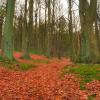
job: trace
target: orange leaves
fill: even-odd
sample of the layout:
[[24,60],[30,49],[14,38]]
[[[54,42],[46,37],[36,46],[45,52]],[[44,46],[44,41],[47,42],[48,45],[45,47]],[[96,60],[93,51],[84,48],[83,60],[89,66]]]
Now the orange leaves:
[[86,84],[86,89],[89,95],[91,95],[96,94],[98,98],[99,97],[100,99],[100,81],[94,80],[93,81]]
[[[39,64],[37,68],[32,70],[32,69],[28,71],[23,72],[17,71],[11,71],[7,69],[1,68],[0,69],[0,98],[4,100],[87,100],[87,96],[86,92],[79,89],[79,84],[75,78],[75,77],[69,74],[64,77],[65,78],[61,80],[59,77],[59,73],[58,72],[64,67],[62,66],[69,65],[71,61],[64,59],[60,60],[56,60],[58,61],[52,60],[51,59],[51,63],[47,64]],[[21,54],[17,54],[17,57],[21,56],[19,55]],[[32,56],[33,58],[35,57],[33,56]],[[15,55],[16,57],[16,54]]]
[[0,88],[0,98],[4,99],[5,100],[15,100],[15,98],[19,98],[19,100],[63,100],[73,100],[75,97],[75,100],[85,100],[87,99],[83,99],[86,94],[83,92],[79,90],[79,85],[76,80],[72,75],[66,75],[64,79],[62,81],[58,76],[58,74],[55,68],[50,68],[53,67],[49,65],[47,66],[41,66],[34,71],[20,72],[10,72],[10,74],[7,74],[9,73],[5,71],[5,75],[2,75],[2,80],[0,76],[0,81],[1,79]]

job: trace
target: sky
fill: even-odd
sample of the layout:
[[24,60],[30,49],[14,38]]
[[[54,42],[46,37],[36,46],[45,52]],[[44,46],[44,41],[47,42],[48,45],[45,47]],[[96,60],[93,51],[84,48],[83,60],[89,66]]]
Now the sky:
[[[67,0],[62,0],[60,1],[61,3],[64,15],[66,14],[67,11],[68,13],[68,7]],[[78,9],[78,7],[74,2],[74,4],[73,9]],[[2,5],[2,3],[3,3],[7,0],[0,0],[0,5]],[[25,0],[17,0],[17,2],[23,3]],[[75,3],[76,2],[78,5],[78,0],[74,0]],[[91,0],[87,0],[89,1]]]
[[[68,2],[67,4],[68,0],[60,0],[62,10],[62,14],[67,18],[68,18]],[[73,1],[73,6],[72,10],[75,10],[74,13],[76,17],[79,16],[78,9],[78,4],[79,6],[78,1],[79,0],[73,0],[74,2]],[[16,0],[18,3],[23,4],[25,1],[26,0]],[[0,4],[1,6],[3,2],[4,3],[6,0],[0,0]],[[44,16],[44,11],[42,11],[42,15]],[[20,6],[21,5],[16,6],[19,8]],[[20,10],[17,10],[18,14]],[[89,1],[91,0],[87,0]]]
[[[63,11],[63,15],[67,18],[68,18],[68,5],[67,1],[69,0],[61,0],[62,7]],[[79,11],[78,10],[79,8],[78,7],[79,3],[78,0],[74,0],[72,10],[72,12],[73,10],[76,17],[79,16]]]
[[[78,10],[78,6],[79,4],[78,4],[78,0],[73,0],[74,2],[73,2],[73,7],[72,7],[72,10],[74,14],[74,17],[73,18],[75,18],[75,22],[74,23],[76,23],[76,25],[78,25],[79,26],[79,12],[78,12],[79,10]],[[62,9],[62,13],[61,14],[64,15],[68,21],[68,3],[67,2],[68,2],[68,0],[60,0],[60,3],[61,3],[61,9]],[[23,4],[25,2],[25,0],[16,0],[16,2],[18,2],[18,4]],[[17,9],[19,9],[19,10],[17,10],[17,17],[20,14],[20,10],[19,7],[20,7],[20,5],[17,5],[18,8]],[[6,0],[0,0],[0,5],[2,5],[2,3],[4,3]],[[45,14],[44,11],[42,11],[42,16],[41,17],[44,18],[44,14]],[[34,15],[33,17],[35,17]],[[36,19],[34,18],[34,19]],[[74,10],[74,11],[73,10]],[[19,14],[18,14],[19,13]]]

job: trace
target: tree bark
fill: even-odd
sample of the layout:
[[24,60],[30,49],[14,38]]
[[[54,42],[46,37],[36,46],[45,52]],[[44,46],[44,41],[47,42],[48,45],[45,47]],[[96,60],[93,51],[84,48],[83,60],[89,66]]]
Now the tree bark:
[[3,48],[4,52],[3,50],[3,56],[8,59],[11,60],[13,60],[13,37],[12,39],[13,33],[13,20],[15,5],[15,0],[8,0],[7,3],[8,1],[7,10],[6,20],[5,23],[4,28],[3,41]]
[[3,21],[3,16],[1,14],[0,19],[0,49],[1,47],[2,37],[2,33]]
[[51,52],[50,47],[50,40],[51,28],[51,0],[48,0],[48,26],[47,39],[47,57],[50,57],[50,50]]
[[74,42],[73,29],[72,16],[72,0],[68,0],[69,8],[69,30],[70,44],[70,59],[73,61],[75,61],[76,57],[75,59],[75,53]]
[[28,48],[28,40],[29,42],[28,37],[28,28],[27,15],[27,0],[25,0],[25,6],[24,11],[25,9],[24,13],[23,26],[24,26],[23,29],[22,42],[22,50],[24,54],[23,54],[22,58],[26,59],[27,58],[29,57]]
[[81,26],[81,45],[80,56],[79,58],[80,62],[87,63],[91,63],[89,62],[93,63],[97,63],[99,60],[99,53],[96,40],[96,36],[93,30],[93,23],[95,19],[95,14],[96,10],[97,0],[91,0],[90,3],[90,7],[88,4],[86,0],[84,1],[85,0],[80,0],[79,3],[80,18]]

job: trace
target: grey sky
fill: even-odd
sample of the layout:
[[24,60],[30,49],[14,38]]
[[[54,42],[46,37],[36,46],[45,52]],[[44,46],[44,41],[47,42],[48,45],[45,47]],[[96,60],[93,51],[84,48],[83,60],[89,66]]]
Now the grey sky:
[[[63,11],[62,11],[64,16],[68,17],[68,5],[67,2],[68,0],[60,0],[61,3],[61,6]],[[80,5],[78,4],[78,0],[74,0],[75,3],[73,3],[73,7],[72,10],[75,10],[75,12],[74,12],[75,16],[78,16],[78,6],[77,5]],[[19,4],[23,4],[25,2],[25,0],[15,0],[20,3]],[[2,3],[4,3],[6,0],[0,0],[0,5],[2,5]],[[45,12],[43,11],[42,14]],[[88,3],[90,0],[88,0]],[[18,13],[19,11],[17,11]],[[18,8],[19,8],[19,5]],[[75,3],[77,3],[75,4]],[[76,5],[77,4],[77,5]]]

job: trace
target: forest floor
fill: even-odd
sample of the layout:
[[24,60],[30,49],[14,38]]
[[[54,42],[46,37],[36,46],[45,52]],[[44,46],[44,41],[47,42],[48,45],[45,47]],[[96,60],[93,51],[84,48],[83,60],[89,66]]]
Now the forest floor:
[[[80,65],[77,65],[77,66],[71,63],[69,59],[67,59],[63,58],[59,60],[55,58],[49,59],[43,56],[33,55],[31,55],[31,59],[29,60],[20,59],[20,56],[23,54],[14,52],[14,57],[16,58],[16,62],[12,62],[10,63],[1,61],[0,66],[0,100],[100,100],[100,84],[99,77],[100,73],[99,72],[100,69],[97,64],[96,67],[97,65],[96,70],[93,66],[94,69],[90,71],[85,67],[85,70],[83,65],[80,67],[76,67]],[[98,76],[98,80],[96,79]],[[93,78],[93,80],[90,79]],[[86,77],[89,76],[88,78]]]

